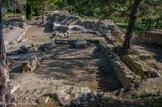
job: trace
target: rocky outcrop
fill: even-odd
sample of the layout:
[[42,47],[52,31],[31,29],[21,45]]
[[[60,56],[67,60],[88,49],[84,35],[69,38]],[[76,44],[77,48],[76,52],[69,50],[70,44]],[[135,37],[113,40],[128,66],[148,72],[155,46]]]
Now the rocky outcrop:
[[22,71],[23,73],[27,72],[31,72],[30,73],[34,71],[37,67],[38,66],[41,64],[42,59],[42,55],[38,54],[33,56],[32,56],[22,63]]
[[162,46],[162,32],[158,31],[146,31],[139,33],[137,37],[134,38],[132,42],[135,43],[145,44],[152,45],[157,45]]

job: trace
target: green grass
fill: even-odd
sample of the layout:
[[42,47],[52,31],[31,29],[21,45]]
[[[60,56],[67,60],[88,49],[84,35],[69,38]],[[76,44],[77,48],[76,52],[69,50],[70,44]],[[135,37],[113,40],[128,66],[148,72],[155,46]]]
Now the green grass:
[[[148,28],[147,28],[146,24],[138,24],[140,25],[136,25],[134,29],[134,33],[137,34],[143,31],[147,31]],[[126,23],[117,23],[115,24],[124,29],[126,29],[128,28],[128,24]],[[150,27],[150,31],[151,30],[155,29],[155,27]],[[162,27],[157,28],[160,29],[162,30]],[[156,26],[154,25],[156,24],[152,25],[150,26]]]
[[158,98],[160,99],[157,99],[153,101],[152,101],[148,104],[152,107],[162,107],[162,98]]

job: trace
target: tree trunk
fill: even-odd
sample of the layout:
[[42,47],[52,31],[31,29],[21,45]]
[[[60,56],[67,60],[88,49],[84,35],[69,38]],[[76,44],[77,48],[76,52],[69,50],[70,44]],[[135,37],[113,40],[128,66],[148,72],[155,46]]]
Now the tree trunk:
[[131,13],[128,27],[127,32],[125,38],[124,44],[123,45],[123,49],[122,49],[124,53],[127,49],[130,49],[131,47],[131,42],[133,30],[135,26],[135,23],[137,18],[136,14],[137,16],[138,7],[140,3],[142,0],[135,0]]
[[43,3],[42,12],[42,25],[44,25],[44,8],[45,8]]
[[14,15],[16,15],[16,6],[14,6]]
[[158,27],[160,19],[158,17],[155,29],[158,29]]
[[149,31],[150,31],[151,23],[152,22],[149,18],[148,30]]
[[147,18],[146,25],[147,28],[148,24],[149,20]]
[[7,61],[5,47],[4,42],[2,28],[3,30],[2,26],[3,28],[2,13],[2,0],[0,0],[0,107],[6,107],[6,103],[7,104],[11,103],[11,94],[10,87],[9,74],[8,70]]

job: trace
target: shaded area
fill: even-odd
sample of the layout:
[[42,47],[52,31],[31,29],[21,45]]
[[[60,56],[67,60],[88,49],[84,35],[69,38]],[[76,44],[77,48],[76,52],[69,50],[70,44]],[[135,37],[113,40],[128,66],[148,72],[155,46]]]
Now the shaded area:
[[138,53],[137,58],[141,61],[145,63],[150,70],[153,69],[157,70],[162,71],[162,47],[155,45],[150,45],[140,44],[136,44],[132,46],[134,47],[134,48]]
[[57,49],[52,52],[55,55],[50,55],[46,57],[45,58],[42,65],[40,67],[37,71],[36,73],[42,78],[52,78],[58,80],[60,80],[65,79],[60,84],[68,85],[72,85],[87,86],[91,88],[92,89],[99,91],[112,91],[120,88],[121,87],[120,83],[115,75],[114,71],[113,70],[101,52],[97,45],[95,46],[90,46],[89,48],[85,49],[77,50],[79,49]]
[[15,66],[15,67],[11,73],[11,80],[13,83],[16,82],[20,83],[21,89],[24,90],[39,88],[43,87],[56,86],[62,86],[67,85],[76,86],[87,87],[93,90],[97,91],[110,92],[115,90],[121,88],[121,85],[114,72],[110,65],[105,58],[105,57],[97,44],[91,44],[88,48],[84,49],[76,49],[70,46],[66,47],[63,45],[59,45],[54,49],[49,52],[47,52],[43,53],[44,58],[42,64],[36,69],[34,73],[20,73],[20,71],[16,71],[19,69]]

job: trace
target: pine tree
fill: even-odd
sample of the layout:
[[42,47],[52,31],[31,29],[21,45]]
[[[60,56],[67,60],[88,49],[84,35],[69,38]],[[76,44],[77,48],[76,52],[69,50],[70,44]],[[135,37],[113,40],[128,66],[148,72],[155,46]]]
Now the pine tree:
[[54,5],[58,2],[62,2],[62,0],[28,0],[29,4],[33,6],[38,6],[42,8],[42,24],[43,26],[45,21],[44,20],[45,13],[43,12],[45,12],[45,8],[48,3],[48,7],[49,5],[52,6],[56,6]]
[[31,20],[32,18],[32,11],[30,6],[28,2],[27,1],[26,10],[26,16],[27,20]]

